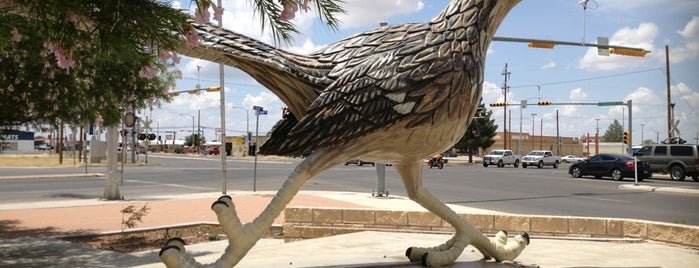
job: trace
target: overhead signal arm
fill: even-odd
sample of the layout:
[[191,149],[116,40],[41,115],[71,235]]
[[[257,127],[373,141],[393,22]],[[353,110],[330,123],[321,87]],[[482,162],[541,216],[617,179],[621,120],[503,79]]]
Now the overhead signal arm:
[[502,37],[495,36],[492,41],[513,42],[528,43],[528,47],[539,48],[553,49],[555,45],[581,46],[586,47],[596,47],[600,49],[604,49],[610,51],[608,53],[626,56],[630,56],[643,57],[652,51],[639,48],[611,45],[604,43],[600,43],[596,44],[580,42],[559,41],[555,40],[533,39],[524,38]]
[[222,90],[220,86],[210,86],[212,87],[202,88],[198,88],[186,90],[171,92],[167,93],[167,95],[171,97],[175,97],[180,95],[180,93],[198,94],[201,92],[200,91],[204,90],[208,92],[214,92]]

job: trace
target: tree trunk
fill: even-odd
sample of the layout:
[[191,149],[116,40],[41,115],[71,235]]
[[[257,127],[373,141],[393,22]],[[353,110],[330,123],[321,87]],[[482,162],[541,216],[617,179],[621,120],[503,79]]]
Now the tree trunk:
[[469,148],[468,150],[469,154],[468,153],[469,158],[468,163],[473,163],[473,148]]
[[118,177],[119,173],[117,169],[118,155],[117,156],[118,138],[118,131],[116,126],[108,126],[106,133],[106,142],[107,146],[106,150],[107,162],[107,176],[106,183],[104,191],[102,198],[105,200],[121,200],[122,197],[119,190],[119,184]]

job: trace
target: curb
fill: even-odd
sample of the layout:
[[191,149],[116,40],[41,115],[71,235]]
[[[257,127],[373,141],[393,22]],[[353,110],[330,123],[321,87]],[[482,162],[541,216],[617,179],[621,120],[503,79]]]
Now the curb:
[[674,187],[659,187],[643,185],[626,184],[618,185],[618,189],[621,190],[641,192],[650,192],[667,193],[676,194],[695,195],[699,195],[699,189],[693,189]]
[[5,179],[46,179],[55,178],[78,177],[103,177],[106,175],[102,173],[73,173],[71,174],[51,174],[29,175],[6,176],[0,176],[0,180]]

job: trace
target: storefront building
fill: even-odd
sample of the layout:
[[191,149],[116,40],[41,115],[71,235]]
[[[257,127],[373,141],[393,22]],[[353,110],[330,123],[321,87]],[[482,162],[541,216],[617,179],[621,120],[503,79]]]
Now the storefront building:
[[12,131],[2,130],[0,133],[0,153],[9,154],[16,154],[32,153],[34,150],[34,132],[18,131]]

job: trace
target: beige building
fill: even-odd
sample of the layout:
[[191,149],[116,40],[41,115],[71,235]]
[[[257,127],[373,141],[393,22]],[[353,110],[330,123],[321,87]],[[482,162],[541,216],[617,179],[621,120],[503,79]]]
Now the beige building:
[[[511,149],[515,154],[524,155],[533,150],[550,150],[557,155],[575,155],[581,157],[586,156],[586,152],[578,137],[560,137],[560,147],[558,147],[557,138],[556,136],[542,136],[532,135],[528,133],[521,133],[521,140],[519,132],[507,132],[507,146],[505,147],[504,141],[505,141],[503,132],[497,132],[494,138],[495,142],[491,147],[486,149],[486,153],[491,150],[498,149]],[[479,155],[483,155],[482,151]]]

